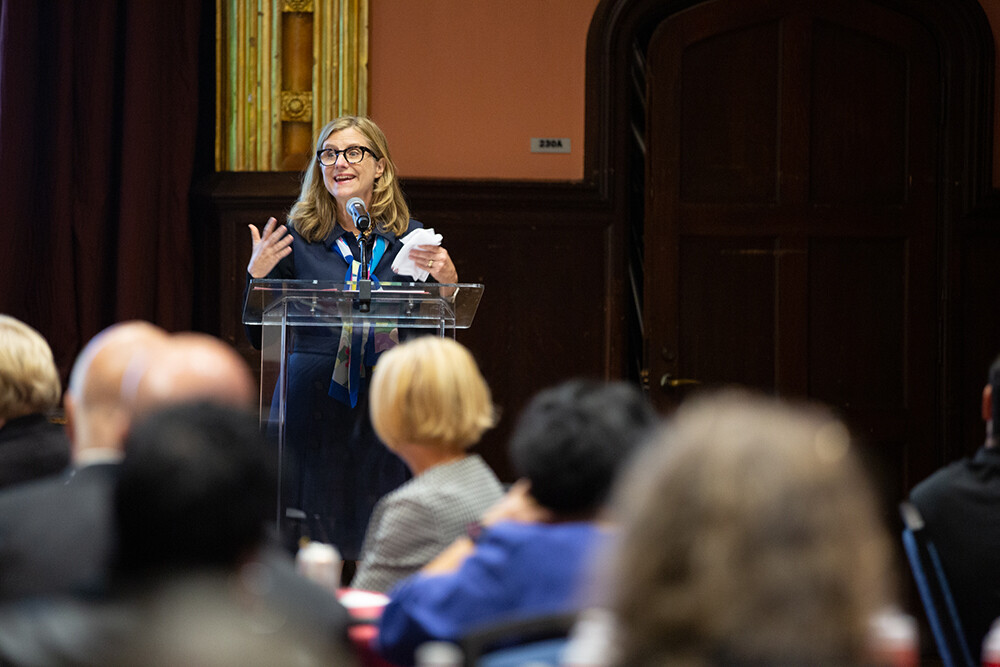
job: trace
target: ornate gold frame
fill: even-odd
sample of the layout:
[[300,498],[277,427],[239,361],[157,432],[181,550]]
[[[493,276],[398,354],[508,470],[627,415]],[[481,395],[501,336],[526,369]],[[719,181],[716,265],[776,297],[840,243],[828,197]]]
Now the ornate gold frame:
[[368,90],[368,0],[216,0],[216,131],[215,166],[217,171],[276,171],[301,170],[311,158],[314,134],[329,120],[342,114],[367,114]]

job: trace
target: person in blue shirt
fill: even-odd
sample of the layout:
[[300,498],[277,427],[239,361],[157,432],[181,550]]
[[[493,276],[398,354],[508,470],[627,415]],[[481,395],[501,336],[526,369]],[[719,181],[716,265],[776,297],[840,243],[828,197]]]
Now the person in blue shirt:
[[608,384],[575,380],[542,392],[533,399],[520,418],[510,444],[510,458],[520,478],[468,537],[461,538],[417,574],[403,581],[389,593],[390,599],[379,622],[378,649],[387,660],[400,664],[412,664],[416,647],[429,640],[457,641],[476,627],[511,618],[576,611],[585,604],[580,586],[590,562],[607,534],[601,520],[603,505],[617,473],[658,419],[640,390],[623,383]]
[[[366,526],[376,501],[411,477],[405,464],[379,441],[370,424],[367,394],[370,374],[379,354],[399,341],[398,331],[376,332],[352,355],[341,341],[341,331],[325,327],[300,327],[294,332],[287,372],[287,397],[282,506],[303,519],[284,536],[290,546],[303,537],[336,545],[345,560],[357,560]],[[270,218],[261,230],[249,225],[253,248],[247,268],[247,286],[252,278],[334,281],[355,281],[360,275],[359,229],[346,207],[350,200],[361,198],[371,219],[372,250],[369,271],[373,282],[411,282],[415,277],[396,274],[391,265],[403,246],[402,238],[423,225],[410,217],[384,133],[368,117],[346,116],[331,121],[318,134],[315,159],[305,170],[300,196],[289,213],[287,226]],[[422,245],[411,248],[409,257],[437,283],[455,284],[459,277],[454,263],[444,246]],[[248,327],[247,334],[256,348],[261,346],[261,327]],[[353,355],[354,367],[344,362]]]

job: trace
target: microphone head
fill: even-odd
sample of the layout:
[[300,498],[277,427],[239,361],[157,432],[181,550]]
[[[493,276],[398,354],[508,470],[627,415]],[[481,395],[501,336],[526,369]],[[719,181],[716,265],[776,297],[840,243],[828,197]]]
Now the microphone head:
[[367,231],[371,221],[364,201],[359,197],[354,197],[347,201],[346,209],[352,218],[355,225],[361,232]]

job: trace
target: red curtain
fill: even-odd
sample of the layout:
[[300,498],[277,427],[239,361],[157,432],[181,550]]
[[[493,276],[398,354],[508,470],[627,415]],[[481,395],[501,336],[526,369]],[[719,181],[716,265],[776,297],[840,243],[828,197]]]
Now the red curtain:
[[0,0],[0,310],[28,322],[48,338],[64,375],[82,345],[99,330],[115,322],[130,319],[147,319],[172,331],[191,327],[193,266],[189,217],[189,196],[195,152],[198,102],[198,41],[201,0],[138,2],[131,0]]

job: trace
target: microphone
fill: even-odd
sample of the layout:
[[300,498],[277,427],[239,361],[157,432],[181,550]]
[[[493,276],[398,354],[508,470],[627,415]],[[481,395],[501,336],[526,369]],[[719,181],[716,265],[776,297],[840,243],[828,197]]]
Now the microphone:
[[371,220],[364,201],[359,197],[353,197],[347,203],[346,208],[355,225],[361,233],[366,233],[371,225]]

